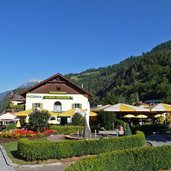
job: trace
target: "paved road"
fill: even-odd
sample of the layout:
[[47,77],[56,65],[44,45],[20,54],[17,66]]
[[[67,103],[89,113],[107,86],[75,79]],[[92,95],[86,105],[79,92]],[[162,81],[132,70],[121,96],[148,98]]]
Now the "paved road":
[[155,135],[150,135],[146,137],[149,142],[153,144],[153,146],[158,146],[167,145],[171,145],[171,134],[153,134]]
[[9,159],[7,156],[5,151],[1,145],[0,148],[0,171],[14,171],[14,168],[13,170],[11,163],[12,165],[11,161],[7,160]]

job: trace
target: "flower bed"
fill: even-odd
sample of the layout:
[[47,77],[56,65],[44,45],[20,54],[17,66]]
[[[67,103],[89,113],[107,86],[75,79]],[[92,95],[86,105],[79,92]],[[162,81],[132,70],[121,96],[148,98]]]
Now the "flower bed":
[[48,129],[44,130],[44,132],[40,133],[34,131],[28,130],[22,130],[19,129],[15,130],[2,132],[0,133],[0,137],[7,138],[16,138],[29,137],[33,137],[38,136],[38,137],[54,133],[57,131]]

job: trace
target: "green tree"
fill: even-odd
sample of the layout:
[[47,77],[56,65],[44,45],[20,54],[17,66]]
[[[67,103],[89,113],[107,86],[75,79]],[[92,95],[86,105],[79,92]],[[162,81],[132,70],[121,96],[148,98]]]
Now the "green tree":
[[42,130],[45,128],[47,128],[48,124],[48,120],[50,116],[51,115],[47,112],[49,111],[43,111],[35,110],[30,114],[29,118],[29,122],[32,128],[38,132],[44,131]]
[[124,134],[127,135],[132,135],[132,132],[128,123],[125,123],[124,126]]
[[83,117],[81,114],[77,113],[76,112],[72,118],[72,124],[75,125],[82,125],[82,121]]
[[100,127],[103,127],[107,130],[111,130],[112,128],[112,123],[115,123],[116,119],[116,114],[112,112],[107,112],[101,111],[100,113],[99,111],[98,120],[98,124],[100,124]]

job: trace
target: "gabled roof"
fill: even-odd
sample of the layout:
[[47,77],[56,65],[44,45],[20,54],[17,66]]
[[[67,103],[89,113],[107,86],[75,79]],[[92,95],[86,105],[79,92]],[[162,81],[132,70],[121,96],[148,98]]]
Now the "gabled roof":
[[75,84],[70,81],[70,80],[66,78],[62,75],[58,73],[50,77],[49,78],[44,80],[37,84],[27,89],[20,93],[21,96],[25,97],[27,93],[31,92],[39,88],[40,87],[45,85],[46,84],[51,82],[52,84],[53,82],[53,80],[57,78],[61,78],[63,80],[71,86],[72,86],[73,89],[75,89],[81,93],[81,94],[89,96],[87,97],[90,98],[92,97],[92,94],[89,92],[81,88]]

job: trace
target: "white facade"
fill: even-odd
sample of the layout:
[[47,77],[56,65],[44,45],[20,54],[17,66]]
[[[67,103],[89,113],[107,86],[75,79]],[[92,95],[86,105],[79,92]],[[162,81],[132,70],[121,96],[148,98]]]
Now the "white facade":
[[87,108],[87,104],[88,98],[80,94],[49,94],[31,93],[27,93],[26,98],[26,110],[28,110],[34,108],[35,105],[40,105],[40,108],[50,111],[55,111],[55,110],[60,107],[55,105],[56,104],[60,104],[61,110],[60,112],[66,111],[71,109],[80,105],[81,108],[85,110]]

